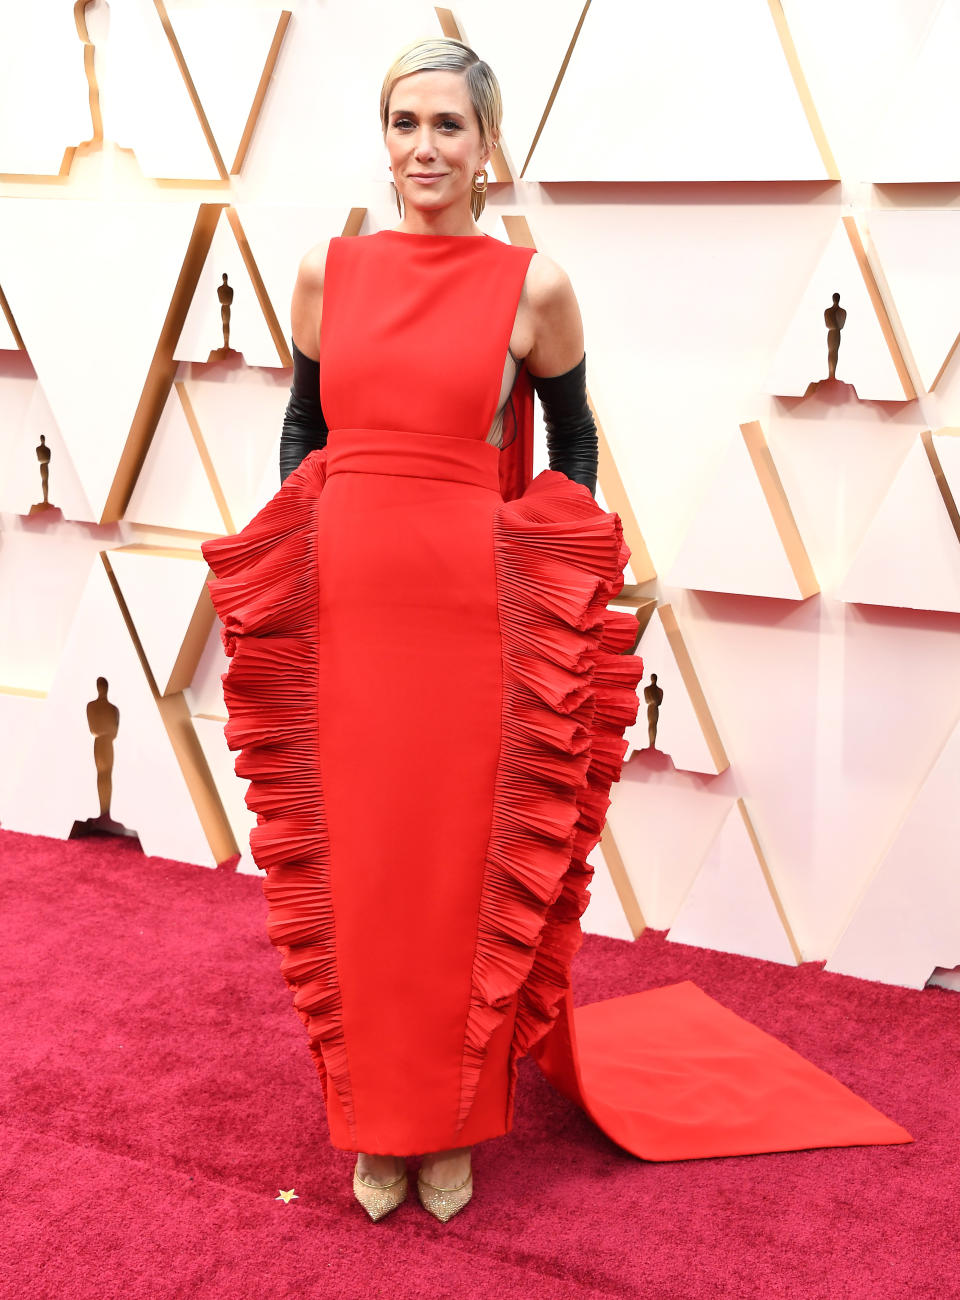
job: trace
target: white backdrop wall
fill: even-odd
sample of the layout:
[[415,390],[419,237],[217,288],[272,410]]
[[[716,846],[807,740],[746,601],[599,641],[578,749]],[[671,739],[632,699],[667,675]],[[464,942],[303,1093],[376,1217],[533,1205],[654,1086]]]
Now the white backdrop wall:
[[[583,309],[590,393],[610,453],[601,465],[601,501],[623,489],[658,576],[632,593],[671,608],[672,622],[651,619],[639,650],[666,687],[655,752],[647,748],[645,705],[612,806],[585,929],[629,938],[644,922],[686,942],[916,986],[960,961],[960,873],[957,869],[960,699],[960,291],[960,0],[677,0],[463,0],[451,19],[499,75],[504,93],[503,155],[480,226],[505,240],[523,216],[538,247],[567,269]],[[414,0],[223,0],[90,0],[79,25],[67,0],[0,1],[0,292],[0,824],[56,836],[98,810],[86,706],[102,672],[120,709],[113,815],[138,831],[147,850],[210,866],[245,842],[252,821],[223,740],[220,637],[197,581],[199,541],[242,526],[279,485],[276,453],[289,380],[289,299],[300,254],[328,235],[385,228],[397,221],[377,115],[380,80],[400,45],[449,26],[451,15]],[[824,311],[837,289],[847,310],[836,383],[803,395],[827,374]],[[225,271],[234,290],[229,358],[209,358],[223,344],[216,287]],[[50,448],[50,511],[38,511],[40,433]],[[725,760],[696,732],[715,727]]]

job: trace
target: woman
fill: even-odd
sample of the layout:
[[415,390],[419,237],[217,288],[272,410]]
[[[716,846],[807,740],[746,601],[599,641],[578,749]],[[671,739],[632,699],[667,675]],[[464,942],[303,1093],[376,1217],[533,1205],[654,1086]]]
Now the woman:
[[[529,1052],[553,1084],[628,1151],[654,1161],[912,1140],[908,1133],[821,1071],[685,981],[574,1009],[569,978],[592,872],[586,858],[598,841],[637,706],[636,620],[605,607],[621,587],[628,554],[618,517],[595,504],[597,439],[586,401],[581,318],[567,276],[548,258],[479,233],[486,167],[498,136],[501,102],[492,71],[458,40],[426,40],[406,48],[385,77],[380,111],[402,218],[396,229],[330,242],[304,256],[293,297],[294,384],[281,438],[281,490],[238,535],[203,543],[230,667],[222,680],[230,719],[224,731],[259,822],[250,839],[268,903],[267,927],[320,1073],[332,1145],[357,1153],[353,1193],[374,1220],[406,1197],[406,1155],[423,1155],[417,1189],[424,1208],[445,1221],[471,1199],[471,1146],[511,1130],[518,1061]],[[531,482],[533,391],[544,405],[550,466]]]
[[[476,225],[500,125],[501,99],[492,70],[459,40],[419,40],[401,52],[383,82],[382,125],[402,219],[395,229],[317,246],[302,259],[292,303],[294,381],[281,444],[281,491],[240,534],[203,545],[231,666],[224,678],[228,744],[242,750],[235,771],[251,780],[246,802],[260,814],[250,841],[269,903],[268,934],[277,947],[322,1080],[333,1145],[357,1151],[353,1192],[374,1219],[398,1205],[406,1194],[406,1155],[422,1154],[417,1190],[426,1209],[445,1221],[471,1198],[471,1145],[511,1128],[517,1062],[552,1026],[567,985],[591,872],[584,860],[598,839],[636,708],[635,619],[604,607],[621,586],[628,555],[618,517],[596,506],[597,436],[586,399],[582,321],[569,279],[551,258],[486,236]],[[550,466],[530,486],[533,385],[545,406]]]
[[[292,301],[294,384],[281,438],[281,490],[238,535],[203,543],[230,667],[224,678],[228,739],[258,822],[250,837],[268,903],[268,927],[321,1079],[332,1145],[356,1153],[353,1193],[374,1220],[406,1198],[406,1155],[420,1155],[420,1203],[440,1221],[460,1211],[472,1195],[471,1146],[511,1130],[518,1061],[529,1052],[550,1081],[625,1149],[646,1159],[665,1160],[913,1140],[908,1133],[822,1071],[685,981],[574,1009],[569,975],[592,871],[586,859],[598,841],[637,706],[636,619],[607,609],[629,556],[618,517],[596,506],[597,435],[586,401],[582,324],[565,273],[546,256],[482,235],[476,226],[501,113],[492,71],[458,40],[426,40],[406,48],[385,77],[380,110],[402,221],[374,235],[334,239],[304,256]],[[550,467],[531,481],[533,391],[544,405]]]

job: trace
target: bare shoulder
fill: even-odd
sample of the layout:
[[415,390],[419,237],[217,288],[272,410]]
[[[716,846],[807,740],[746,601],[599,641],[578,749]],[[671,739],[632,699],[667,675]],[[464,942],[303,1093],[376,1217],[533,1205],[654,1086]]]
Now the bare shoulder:
[[543,252],[537,251],[531,258],[525,283],[525,289],[531,306],[536,311],[553,310],[574,298],[573,287],[565,270],[553,259]]
[[565,270],[554,260],[545,254],[538,252],[531,258],[524,287],[531,314],[533,339],[527,359],[530,372],[536,376],[550,376],[565,373],[579,362],[584,352],[583,327],[579,306],[570,280]]
[[313,291],[322,291],[329,244],[329,240],[324,240],[311,247],[301,258],[298,269],[298,280],[305,289]]
[[322,241],[308,250],[300,260],[291,303],[291,332],[293,340],[302,353],[313,360],[318,360],[321,311],[323,298],[324,277],[329,241]]

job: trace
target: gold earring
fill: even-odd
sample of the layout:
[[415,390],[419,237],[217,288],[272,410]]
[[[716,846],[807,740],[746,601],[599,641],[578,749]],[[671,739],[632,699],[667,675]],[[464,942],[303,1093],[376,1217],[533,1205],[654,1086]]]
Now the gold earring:
[[[486,198],[487,183],[488,179],[485,170],[480,170],[474,174],[471,193],[471,208],[474,219],[478,219],[484,209]],[[477,185],[480,180],[482,184]]]
[[391,184],[394,191],[398,212],[401,218],[403,217],[403,211],[401,197],[399,191],[394,183]]

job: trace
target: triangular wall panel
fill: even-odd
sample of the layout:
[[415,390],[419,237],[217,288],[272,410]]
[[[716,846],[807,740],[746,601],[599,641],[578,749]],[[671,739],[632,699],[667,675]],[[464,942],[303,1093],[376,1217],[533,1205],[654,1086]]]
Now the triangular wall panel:
[[660,753],[668,755],[677,769],[715,774],[726,769],[729,764],[672,608],[662,604],[654,612],[636,650],[644,664],[644,679],[638,688],[639,704],[637,723],[625,731],[628,746],[625,757],[629,758],[635,750],[649,749],[648,704],[645,699],[645,689],[653,685],[652,674],[657,676],[656,686],[663,692],[657,722],[655,747]]
[[769,416],[769,446],[790,493],[789,499],[822,590],[831,596],[850,566],[866,532],[911,446],[926,426],[918,403],[902,404],[893,410],[886,404],[857,401],[851,390],[845,391],[840,402],[830,400],[841,395],[828,384],[799,402],[777,403]]
[[44,705],[42,723],[24,760],[5,819],[7,829],[67,839],[74,822],[99,815],[93,736],[87,722],[86,705],[97,696],[97,676],[108,678],[107,700],[119,707],[119,727],[113,747],[111,817],[136,832],[146,853],[209,866],[216,864],[181,769],[100,558],[92,564],[82,598],[65,645],[56,676]]
[[17,351],[21,350],[22,341],[19,336],[13,317],[0,285],[0,351]]
[[957,77],[957,57],[960,50],[960,4],[955,0],[943,0],[917,55],[887,96],[884,112],[878,116],[875,133],[866,153],[864,179],[875,182],[955,182],[960,180],[960,82]]
[[[311,248],[336,236],[358,234],[366,213],[365,208],[349,208],[345,205],[332,206],[238,203],[235,208],[237,226],[246,242],[248,254],[259,275],[279,326],[284,345],[289,351],[290,329],[290,307],[300,261]],[[284,362],[292,366],[292,357]]]
[[818,591],[818,585],[760,426],[755,422],[741,426],[741,437],[734,438],[664,581],[670,586],[802,600]]
[[590,6],[536,148],[523,176],[536,181],[671,181],[824,179],[829,173],[769,7],[754,0],[676,0],[671,4],[618,5],[595,3]]
[[182,690],[189,685],[203,649],[208,631],[215,617],[206,584],[209,570],[200,552],[132,544],[109,552],[110,563],[160,693],[166,695]]
[[[24,500],[37,499],[41,491],[40,476],[34,448],[40,439],[26,430],[25,425],[37,385],[28,361],[23,353],[15,358],[10,358],[11,365],[0,366],[0,409],[4,413],[0,423],[0,511],[17,513]],[[14,475],[22,476],[23,481],[15,486],[10,481]]]
[[284,414],[290,395],[290,375],[276,370],[248,370],[226,371],[220,376],[221,367],[192,367],[192,374],[176,385],[195,422],[194,432],[204,446],[233,529],[243,528],[259,507],[258,492],[266,471],[270,468],[274,494],[280,485],[278,459],[275,450],[282,428]]
[[916,798],[825,967],[830,971],[922,989],[936,966],[952,967],[960,963],[960,875],[957,869],[956,848],[960,840],[960,725],[956,725]]
[[204,114],[228,172],[239,172],[264,94],[291,14],[279,5],[264,5],[231,0],[229,11],[229,43],[224,41],[225,10],[219,6],[189,9],[169,7],[169,19]]
[[936,462],[942,472],[949,499],[946,503],[948,510],[954,512],[954,522],[956,527],[956,512],[960,511],[960,428],[939,429],[932,437],[931,443]]
[[133,151],[143,175],[153,178],[219,180],[223,175],[205,132],[154,0],[124,0],[124,4],[110,4],[105,56],[97,61],[99,88],[105,138]]
[[66,20],[51,22],[50,8],[44,3],[11,3],[3,6],[0,48],[3,52],[0,79],[0,172],[27,175],[58,175],[66,148],[91,136],[91,120],[82,49],[77,29],[68,12]]
[[[37,449],[42,446],[49,448],[47,494],[48,504],[58,508],[66,520],[90,520],[93,514],[67,447],[63,439],[40,384],[34,380],[29,386],[29,399],[20,426],[12,422],[7,428],[8,440],[5,471],[0,478],[0,509],[22,515],[29,514],[32,506],[42,504],[43,488]],[[11,420],[10,408],[5,405],[6,419]]]
[[928,391],[935,389],[960,339],[960,212],[951,210],[912,210],[879,210],[871,213],[869,219],[870,236],[908,345],[923,384]]
[[175,384],[171,389],[123,517],[129,522],[216,535],[233,530],[218,498],[183,405],[179,385]]
[[922,437],[914,443],[866,533],[853,562],[837,593],[843,601],[931,610],[960,611],[960,542],[936,479]]
[[848,313],[840,334],[836,380],[852,385],[860,399],[902,401],[914,398],[915,393],[872,272],[854,218],[846,217],[837,224],[822,254],[776,354],[764,386],[768,392],[784,396],[804,396],[812,385],[828,379],[829,368],[827,327],[823,313],[832,307],[833,293],[840,294],[839,306]]
[[[56,511],[44,511],[32,517],[8,517],[0,521],[0,687],[37,691],[46,696],[59,670],[66,644],[93,561],[106,541],[116,539],[117,529],[90,530],[65,523]],[[0,729],[0,756],[6,739]]]
[[873,180],[868,154],[887,105],[919,52],[942,0],[847,0],[769,0],[783,10],[809,87],[832,149],[838,159],[839,173],[847,183]]
[[0,278],[33,365],[97,522],[106,507],[152,365],[198,215],[191,203],[51,200],[30,198],[0,202]]
[[0,688],[0,733],[3,737],[4,760],[0,765],[0,826],[11,830],[8,819],[12,808],[13,793],[19,778],[22,764],[33,743],[34,736],[42,724],[45,697],[42,693],[8,688]]
[[[207,363],[211,353],[222,351],[225,347],[221,305],[218,294],[221,287],[234,290],[229,306],[229,348],[241,354],[248,366],[282,367],[286,360],[280,354],[258,297],[257,287],[252,281],[226,211],[221,214],[174,353],[174,360]],[[224,273],[228,277],[225,287],[222,280]]]
[[538,4],[518,6],[514,0],[460,0],[454,11],[464,40],[476,50],[486,52],[483,56],[495,69],[503,95],[504,113],[501,144],[509,157],[515,176],[519,176],[548,107],[557,81],[586,5],[583,0],[552,0],[548,8]]
[[638,758],[626,765],[620,781],[614,788],[606,825],[613,835],[645,922],[658,931],[670,928],[731,805],[729,794],[693,778],[679,778],[670,770],[644,770]]
[[667,936],[669,940],[793,965],[800,960],[756,839],[742,799],[738,799],[730,811],[699,872]]

